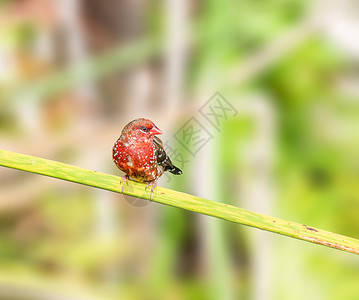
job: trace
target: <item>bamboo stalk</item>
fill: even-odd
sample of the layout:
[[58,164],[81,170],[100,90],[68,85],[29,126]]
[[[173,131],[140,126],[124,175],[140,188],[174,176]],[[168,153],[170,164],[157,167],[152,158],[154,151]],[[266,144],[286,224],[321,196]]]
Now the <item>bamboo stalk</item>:
[[[233,222],[253,227],[291,237],[298,239],[357,254],[359,254],[359,240],[294,222],[288,221],[254,212],[229,205],[213,201],[161,187],[157,187],[156,191],[153,197],[153,201],[164,204],[200,213]],[[85,185],[120,193],[121,189],[120,177],[86,169],[58,162],[4,150],[0,150],[0,166],[17,169],[29,172],[52,177]],[[145,191],[145,184],[129,181],[124,190],[124,194],[131,196],[149,200],[150,196],[150,190]]]

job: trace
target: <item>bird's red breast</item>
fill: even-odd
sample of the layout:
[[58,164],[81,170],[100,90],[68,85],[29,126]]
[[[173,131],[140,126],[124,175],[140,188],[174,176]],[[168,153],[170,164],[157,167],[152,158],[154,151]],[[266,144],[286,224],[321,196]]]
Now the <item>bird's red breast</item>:
[[125,126],[119,138],[116,142],[113,148],[113,159],[118,168],[124,172],[131,178],[140,182],[151,182],[156,181],[163,173],[165,169],[157,164],[156,147],[153,141],[155,135],[163,133],[149,119],[136,119]]
[[135,144],[125,138],[119,138],[116,142],[113,148],[113,158],[115,163],[119,169],[126,173],[129,177],[134,179],[140,182],[149,182],[153,181],[157,179],[161,176],[163,172],[157,168],[156,160],[155,151],[153,143],[148,144],[147,142],[143,144],[139,143]]

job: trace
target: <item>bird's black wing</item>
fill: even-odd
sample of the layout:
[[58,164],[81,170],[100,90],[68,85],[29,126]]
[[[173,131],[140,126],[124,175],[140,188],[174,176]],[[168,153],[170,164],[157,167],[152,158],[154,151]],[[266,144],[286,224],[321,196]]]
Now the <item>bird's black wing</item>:
[[157,163],[160,166],[165,170],[163,171],[168,171],[176,175],[180,175],[183,173],[180,169],[173,165],[169,157],[165,151],[163,147],[163,143],[162,142],[158,137],[154,137],[153,142],[155,148],[155,152]]

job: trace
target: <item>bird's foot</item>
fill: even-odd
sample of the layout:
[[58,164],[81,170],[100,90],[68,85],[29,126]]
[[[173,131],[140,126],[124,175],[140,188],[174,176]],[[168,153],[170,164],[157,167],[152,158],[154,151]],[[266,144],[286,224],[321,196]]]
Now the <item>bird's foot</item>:
[[126,175],[122,177],[121,176],[122,191],[122,195],[124,191],[124,185],[125,183],[128,184],[129,177],[130,176]]
[[153,198],[153,193],[157,185],[157,180],[155,180],[147,184],[145,189],[147,190],[147,188],[151,185],[152,185],[150,199],[151,202]]

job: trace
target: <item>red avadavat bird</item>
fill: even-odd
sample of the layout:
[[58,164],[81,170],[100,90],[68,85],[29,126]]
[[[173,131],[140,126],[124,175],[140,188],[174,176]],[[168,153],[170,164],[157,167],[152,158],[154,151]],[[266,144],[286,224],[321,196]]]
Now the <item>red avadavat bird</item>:
[[113,150],[113,159],[117,167],[127,174],[121,178],[122,186],[122,193],[124,188],[124,183],[130,179],[147,184],[146,188],[150,185],[152,185],[150,200],[152,200],[154,190],[158,179],[166,170],[173,174],[178,175],[182,174],[181,170],[172,164],[170,159],[164,150],[162,141],[155,135],[162,134],[161,130],[150,120],[144,118],[140,118],[132,121],[123,128],[121,135],[114,145]]

